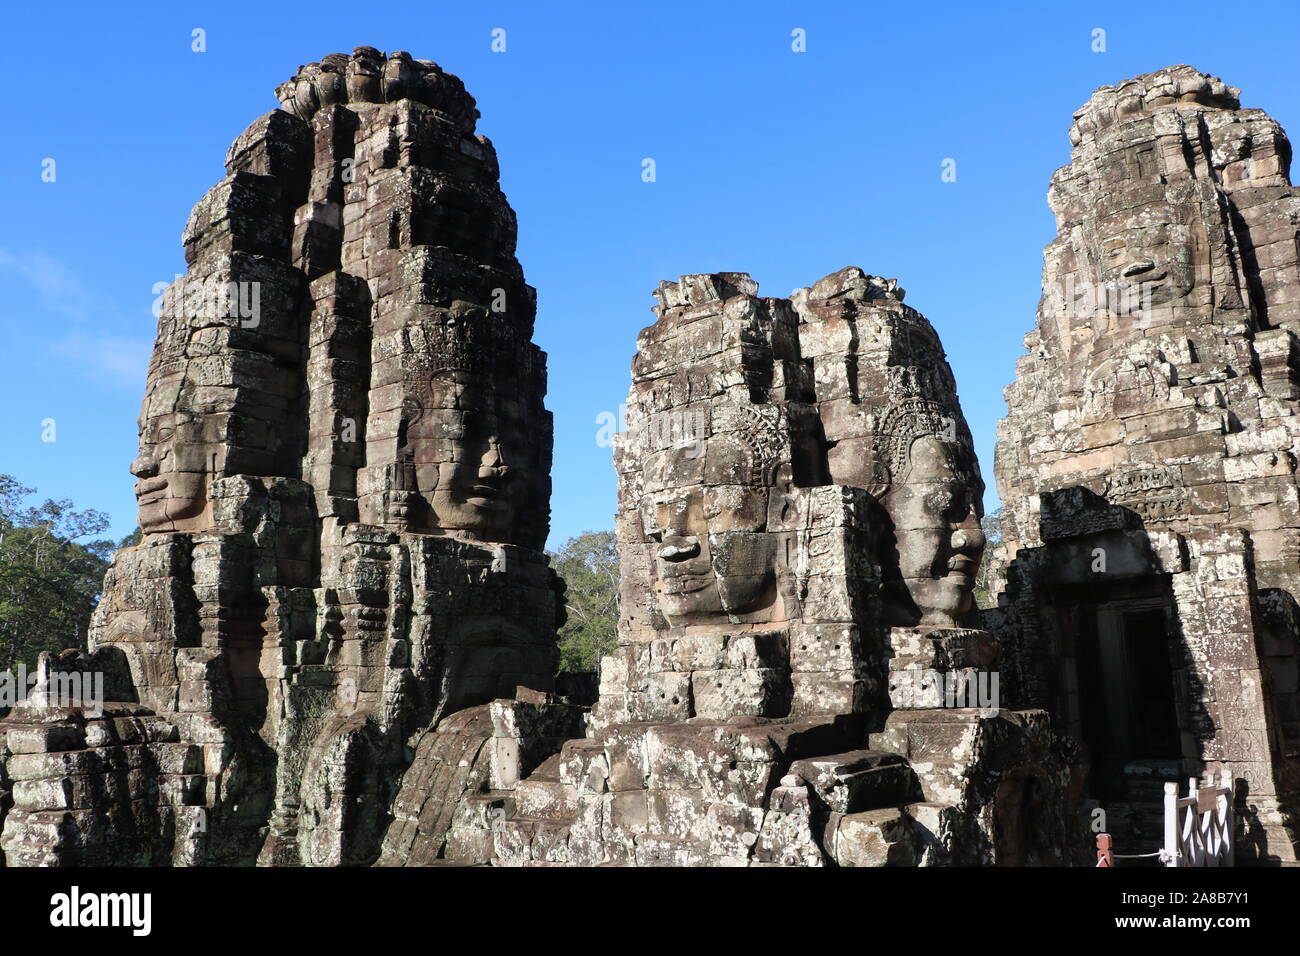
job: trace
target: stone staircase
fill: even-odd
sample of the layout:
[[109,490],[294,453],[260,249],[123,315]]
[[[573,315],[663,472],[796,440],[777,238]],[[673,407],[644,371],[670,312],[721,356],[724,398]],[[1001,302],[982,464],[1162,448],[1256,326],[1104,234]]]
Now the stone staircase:
[[[1026,780],[1035,777],[1054,794],[1066,783],[1070,770],[1054,745],[1046,712],[973,707],[920,707],[932,694],[917,678],[937,665],[972,669],[993,657],[987,633],[949,630],[940,634],[906,635],[894,665],[909,676],[899,683],[919,695],[889,715],[882,730],[867,736],[824,718],[807,718],[808,728],[794,729],[787,720],[614,725],[593,738],[572,738],[524,778],[494,770],[492,788],[463,802],[454,831],[476,846],[477,860],[507,866],[566,865],[914,866],[1019,862],[1016,844],[998,845],[1000,827],[1016,828]],[[1052,850],[1063,856],[1073,836],[1052,820]],[[462,857],[453,839],[448,845],[447,859]],[[861,741],[865,748],[835,750]],[[491,837],[487,854],[478,843]]]
[[562,751],[549,757],[527,777],[519,781],[508,794],[500,793],[493,796],[509,798],[500,808],[506,813],[498,813],[490,819],[495,849],[495,865],[534,865],[569,863],[568,836],[578,812],[577,788],[561,780],[560,771],[563,755]]
[[504,850],[516,864],[531,860],[534,850],[542,862],[563,862],[567,848],[567,827],[576,811],[576,789],[560,780],[561,747],[575,742],[584,708],[520,687],[514,699],[500,699],[452,714],[421,734],[415,742],[415,759],[393,804],[394,820],[385,836],[378,865],[486,865]]
[[577,812],[576,792],[561,781],[559,773],[561,754],[557,753],[546,760],[528,777],[518,783],[513,792],[517,818],[527,819],[545,823],[569,822]]

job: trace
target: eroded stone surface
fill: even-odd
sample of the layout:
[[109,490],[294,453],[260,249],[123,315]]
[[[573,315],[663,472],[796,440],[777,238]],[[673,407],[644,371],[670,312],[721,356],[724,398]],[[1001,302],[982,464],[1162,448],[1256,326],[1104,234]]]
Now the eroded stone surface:
[[[1228,768],[1242,789],[1248,853],[1294,860],[1297,760],[1295,595],[1300,584],[1300,504],[1295,471],[1300,422],[1296,336],[1300,329],[1300,194],[1289,182],[1290,145],[1282,129],[1264,111],[1240,107],[1239,91],[1188,66],[1176,66],[1098,90],[1074,116],[1071,162],[1053,175],[1049,195],[1059,234],[1047,248],[1037,322],[1006,394],[1009,413],[1000,425],[996,472],[1004,509],[1006,587],[1001,610],[988,616],[1010,653],[1003,671],[1010,694],[1051,710],[1060,727],[1090,744],[1094,795],[1119,815],[1147,777],[1177,779]],[[1174,717],[1169,741],[1139,744],[1128,737],[1141,720],[1088,713],[1107,695],[1122,697],[1135,669],[1096,673],[1097,641],[1115,641],[1115,616],[1145,609],[1165,614],[1153,639],[1165,646],[1169,674],[1136,696],[1161,699]],[[1111,779],[1110,793],[1096,792],[1101,777]]]
[[[548,525],[551,420],[543,405],[546,357],[531,343],[535,297],[514,257],[515,217],[499,188],[494,147],[473,129],[478,113],[460,82],[431,63],[363,47],[305,67],[278,91],[282,106],[254,122],[229,149],[225,177],[198,202],[183,233],[188,272],[165,292],[140,420],[140,455],[134,463],[143,542],[116,555],[91,629],[90,647],[120,653],[131,673],[122,697],[134,707],[95,743],[79,738],[104,720],[73,712],[59,717],[33,754],[62,755],[66,761],[9,758],[10,771],[26,774],[0,840],[9,862],[370,863],[377,858],[409,751],[444,715],[515,695],[517,686],[549,692],[556,667],[557,581],[542,552]],[[21,706],[2,726],[11,751],[49,722]],[[127,725],[147,718],[167,730],[155,742]],[[91,813],[107,814],[108,830],[79,822]]]

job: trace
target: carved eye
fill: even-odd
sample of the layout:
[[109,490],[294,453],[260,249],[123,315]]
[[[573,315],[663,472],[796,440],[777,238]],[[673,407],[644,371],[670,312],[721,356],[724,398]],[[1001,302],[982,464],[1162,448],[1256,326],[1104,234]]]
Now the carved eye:
[[928,512],[941,518],[946,522],[953,523],[964,520],[969,511],[969,504],[963,494],[950,489],[945,489],[940,491],[933,491],[926,495],[924,501]]
[[951,508],[953,501],[953,495],[951,491],[943,490],[945,491],[933,491],[926,494],[924,500],[926,510],[932,513],[939,514],[944,514]]

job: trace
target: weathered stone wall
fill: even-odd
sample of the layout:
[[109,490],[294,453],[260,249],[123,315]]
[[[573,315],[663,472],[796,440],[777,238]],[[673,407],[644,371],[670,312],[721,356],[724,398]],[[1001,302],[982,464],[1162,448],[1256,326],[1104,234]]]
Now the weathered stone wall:
[[1229,768],[1243,789],[1252,825],[1269,834],[1265,855],[1294,858],[1286,829],[1300,783],[1294,597],[1300,584],[1300,501],[1295,472],[1299,419],[1295,336],[1300,330],[1300,193],[1289,184],[1290,144],[1280,127],[1261,110],[1241,108],[1237,90],[1188,66],[1176,66],[1097,90],[1073,118],[1071,162],[1053,175],[1049,195],[1059,233],[1044,253],[1043,298],[1007,398],[1009,414],[1000,424],[996,471],[1004,510],[1002,563],[1010,562],[1002,610],[989,618],[1016,653],[1008,674],[1027,703],[1051,708],[1059,726],[1079,735],[1091,700],[1106,692],[1094,677],[1080,684],[1079,666],[1090,640],[1077,621],[1104,605],[1145,601],[1166,610],[1183,758],[1179,776]]

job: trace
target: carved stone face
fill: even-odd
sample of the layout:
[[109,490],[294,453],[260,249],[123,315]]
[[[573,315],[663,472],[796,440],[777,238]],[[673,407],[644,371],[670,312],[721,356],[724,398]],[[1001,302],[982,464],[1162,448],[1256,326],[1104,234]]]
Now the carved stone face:
[[970,480],[955,463],[951,444],[936,436],[921,436],[910,444],[910,468],[881,499],[895,526],[900,573],[910,598],[920,613],[919,624],[946,627],[960,626],[960,619],[972,608],[974,581],[985,544]]
[[644,524],[652,540],[661,608],[672,624],[700,623],[712,618],[753,614],[771,606],[775,596],[774,541],[765,530],[769,488],[751,483],[752,463],[750,451],[725,438],[715,438],[660,452],[648,458],[645,468]]
[[146,417],[141,434],[141,452],[129,469],[138,479],[135,490],[139,508],[138,521],[143,531],[200,530],[206,519],[208,483],[219,447],[207,439],[203,417],[178,411]]
[[1196,245],[1189,227],[1180,223],[1125,228],[1114,230],[1103,226],[1101,231],[1106,234],[1100,243],[1101,284],[1127,290],[1136,303],[1155,306],[1179,302],[1191,292],[1196,282]]
[[413,530],[463,531],[488,540],[509,540],[510,531],[527,496],[530,477],[525,455],[527,437],[515,401],[471,383],[437,383],[433,399],[440,406],[425,410],[409,424],[405,452],[412,457],[417,489],[429,505],[428,529],[415,526]]

